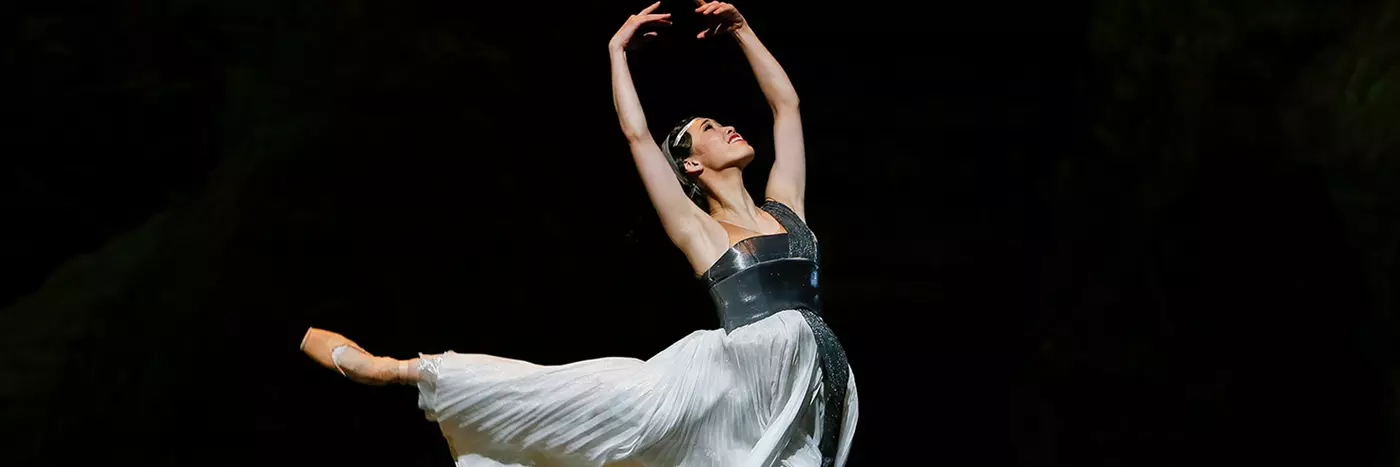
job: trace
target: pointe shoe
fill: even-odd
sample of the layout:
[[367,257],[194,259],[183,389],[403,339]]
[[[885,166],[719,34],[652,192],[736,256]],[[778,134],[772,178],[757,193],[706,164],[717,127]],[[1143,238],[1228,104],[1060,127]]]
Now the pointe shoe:
[[304,336],[299,349],[320,365],[343,374],[346,374],[335,355],[336,349],[342,346],[346,346],[365,352],[358,345],[341,335],[323,329],[309,328]]
[[301,350],[318,363],[327,368],[332,369],[352,380],[364,384],[380,386],[390,383],[398,383],[411,384],[412,375],[407,363],[390,358],[374,356],[344,336],[330,331],[314,328],[309,328],[301,344]]

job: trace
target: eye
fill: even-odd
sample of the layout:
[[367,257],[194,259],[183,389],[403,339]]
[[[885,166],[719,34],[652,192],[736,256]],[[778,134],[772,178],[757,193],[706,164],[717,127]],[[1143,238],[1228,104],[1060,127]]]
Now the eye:
[[704,130],[707,131],[714,129],[713,124],[711,124],[707,123],[704,127]]

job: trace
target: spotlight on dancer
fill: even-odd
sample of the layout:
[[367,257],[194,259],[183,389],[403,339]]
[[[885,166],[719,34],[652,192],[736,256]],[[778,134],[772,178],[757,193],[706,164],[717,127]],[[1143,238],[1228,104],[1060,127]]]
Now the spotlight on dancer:
[[743,171],[755,157],[754,147],[733,127],[705,117],[683,118],[658,144],[651,134],[628,67],[628,52],[639,39],[662,34],[673,13],[657,13],[660,1],[629,17],[610,42],[614,104],[643,184],[668,237],[687,259],[713,300],[723,329],[698,330],[648,359],[602,358],[549,367],[490,355],[448,352],[404,361],[373,355],[343,336],[317,328],[309,330],[301,347],[312,359],[358,382],[373,384],[403,383],[419,387],[419,407],[438,423],[459,466],[479,467],[513,465],[795,467],[842,466],[847,458],[858,415],[856,385],[842,348],[820,314],[818,241],[805,222],[805,151],[796,93],[784,71],[732,4],[699,0],[694,12],[705,26],[694,35],[698,40],[732,39],[748,60],[774,115],[774,161],[761,205],[743,185]]

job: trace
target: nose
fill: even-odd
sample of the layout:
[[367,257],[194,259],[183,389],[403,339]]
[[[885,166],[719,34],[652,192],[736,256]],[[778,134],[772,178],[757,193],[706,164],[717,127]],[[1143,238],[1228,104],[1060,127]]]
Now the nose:
[[731,126],[726,126],[728,127],[724,127],[726,134],[731,134],[735,133],[735,129]]

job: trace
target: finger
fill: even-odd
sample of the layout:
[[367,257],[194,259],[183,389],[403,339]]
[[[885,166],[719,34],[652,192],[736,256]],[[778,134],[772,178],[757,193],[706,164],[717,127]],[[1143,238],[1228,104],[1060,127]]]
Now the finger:
[[647,7],[643,10],[641,12],[642,15],[649,14],[657,9],[661,5],[661,1],[658,1]]
[[705,39],[705,38],[707,34],[708,30],[702,30],[701,32],[696,35],[697,39]]
[[704,10],[702,13],[707,15],[714,14],[720,11],[724,4],[718,3],[710,3],[701,8]]
[[647,21],[666,20],[671,17],[671,13],[666,13],[662,14],[650,14],[643,17],[644,20]]
[[648,32],[643,34],[644,37],[653,37],[657,36],[657,33],[655,32]]

